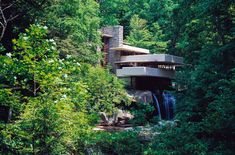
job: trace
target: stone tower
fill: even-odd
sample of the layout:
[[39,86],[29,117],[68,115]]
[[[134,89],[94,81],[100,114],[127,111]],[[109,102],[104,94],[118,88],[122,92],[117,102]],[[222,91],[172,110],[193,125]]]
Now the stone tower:
[[103,36],[103,38],[108,38],[105,44],[107,45],[104,45],[108,47],[106,52],[107,56],[107,61],[109,65],[111,65],[113,72],[116,72],[116,67],[115,62],[120,60],[120,52],[116,52],[118,51],[111,49],[115,47],[119,47],[123,46],[123,26],[119,26],[118,24],[118,26],[114,26],[104,27],[101,29]]

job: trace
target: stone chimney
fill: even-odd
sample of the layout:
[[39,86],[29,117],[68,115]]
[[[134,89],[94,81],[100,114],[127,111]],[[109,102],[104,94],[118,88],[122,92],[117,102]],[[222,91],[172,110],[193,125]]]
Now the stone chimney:
[[102,32],[103,34],[107,34],[112,36],[112,38],[110,38],[110,40],[109,44],[110,48],[121,46],[123,45],[123,26],[110,26],[108,27],[104,27],[102,28]]
[[117,67],[115,63],[115,62],[120,60],[120,52],[113,50],[112,50],[109,48],[119,47],[123,45],[123,26],[118,26],[120,25],[116,26],[103,27],[101,30],[103,34],[109,35],[112,37],[109,39],[109,43],[108,58],[108,64],[112,66],[112,70],[115,74],[116,72]]

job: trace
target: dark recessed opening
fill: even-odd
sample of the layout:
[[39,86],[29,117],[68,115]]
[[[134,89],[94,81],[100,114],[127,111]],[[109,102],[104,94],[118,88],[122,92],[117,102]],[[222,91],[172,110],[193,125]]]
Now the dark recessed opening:
[[6,123],[10,121],[12,114],[11,108],[8,106],[0,106],[0,122],[5,122]]

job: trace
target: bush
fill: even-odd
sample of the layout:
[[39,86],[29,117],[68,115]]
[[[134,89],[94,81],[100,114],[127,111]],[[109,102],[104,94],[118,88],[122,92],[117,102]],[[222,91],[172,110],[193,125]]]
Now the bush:
[[138,133],[134,131],[124,131],[122,132],[114,132],[108,133],[110,132],[104,132],[96,133],[95,139],[94,139],[92,148],[97,151],[99,152],[99,151],[105,154],[110,155],[108,154],[120,155],[133,154],[137,155],[142,154],[144,145],[138,140]]
[[192,154],[190,155],[206,154],[207,152],[207,144],[204,140],[199,139],[194,135],[196,131],[191,130],[194,129],[195,124],[184,124],[184,125],[180,127],[176,127],[169,129],[169,127],[162,128],[160,132],[162,133],[153,138],[153,140],[149,145],[149,147],[145,150],[145,154],[150,155],[173,155]]
[[135,103],[135,106],[131,108],[131,112],[134,116],[134,118],[129,122],[135,125],[145,125],[149,123],[157,123],[159,120],[158,116],[151,117],[153,116],[154,107],[149,103],[137,103],[139,102]]
[[123,82],[116,77],[117,76],[111,74],[108,70],[103,68],[99,66],[93,67],[89,65],[85,64],[81,66],[81,81],[87,86],[86,91],[87,89],[87,95],[89,96],[87,99],[87,110],[91,112],[101,112],[99,111],[105,112],[110,114],[114,111],[115,111],[117,107],[123,105],[131,103],[124,88],[124,86]]
[[53,39],[47,39],[47,27],[38,25],[31,25],[24,33],[19,35],[19,39],[13,41],[15,53],[8,53],[4,56],[0,56],[0,60],[4,63],[0,63],[0,75],[9,88],[0,90],[0,98],[1,104],[9,106],[14,110],[13,121],[6,126],[7,130],[1,130],[5,127],[0,122],[0,138],[1,142],[0,147],[0,153],[17,154],[81,154],[85,152],[87,144],[90,141],[91,129],[98,119],[97,114],[98,111],[112,112],[119,105],[123,102],[128,101],[127,97],[122,84],[117,78],[106,70],[100,67],[95,67],[85,64],[80,64],[74,57],[67,55],[66,59],[60,59],[58,51],[56,49],[56,44]]

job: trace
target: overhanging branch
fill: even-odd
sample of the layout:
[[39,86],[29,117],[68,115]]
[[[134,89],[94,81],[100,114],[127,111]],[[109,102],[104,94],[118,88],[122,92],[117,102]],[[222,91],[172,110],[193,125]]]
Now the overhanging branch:
[[3,12],[10,8],[14,5],[14,3],[10,4],[7,6],[3,8],[2,5],[2,0],[0,0],[0,25],[1,29],[0,36],[0,41],[1,41],[4,35],[9,22],[10,22],[17,18],[19,15],[11,15],[8,17],[6,16],[7,12],[6,14]]

